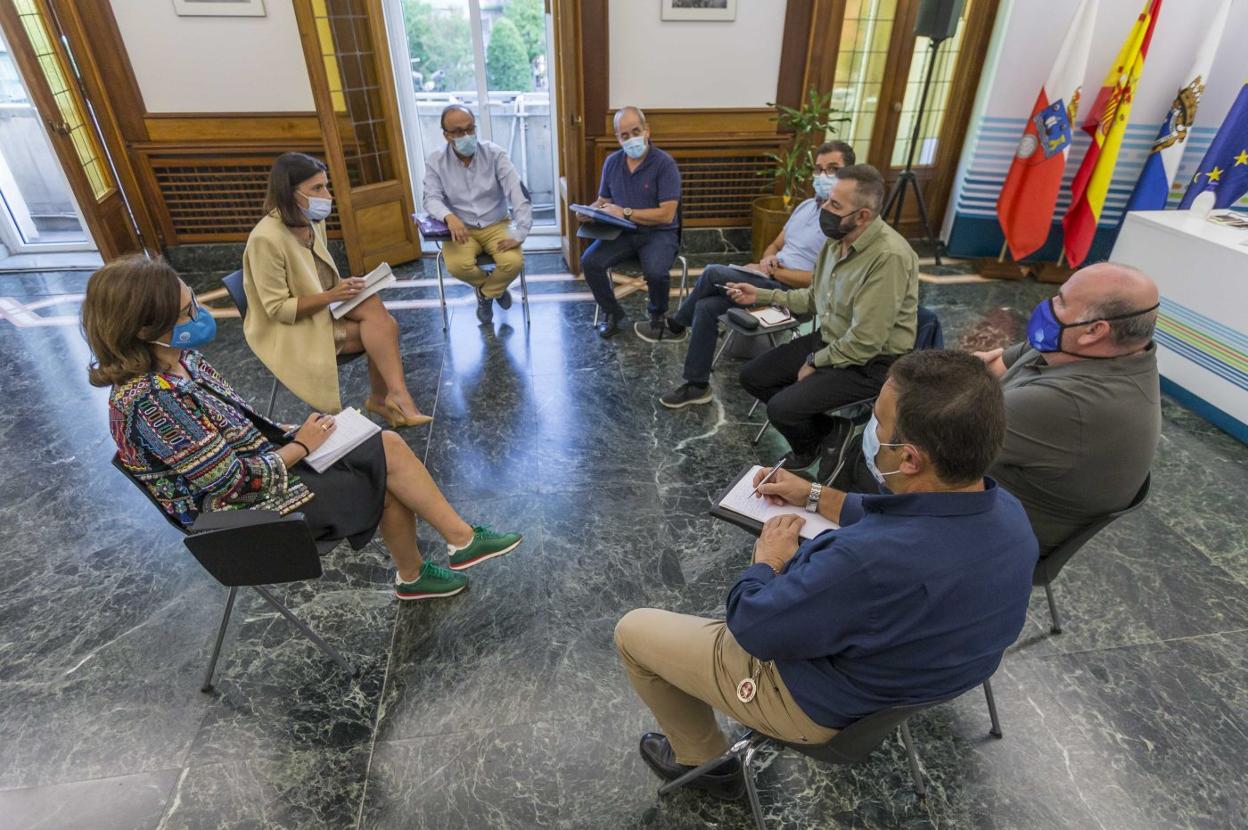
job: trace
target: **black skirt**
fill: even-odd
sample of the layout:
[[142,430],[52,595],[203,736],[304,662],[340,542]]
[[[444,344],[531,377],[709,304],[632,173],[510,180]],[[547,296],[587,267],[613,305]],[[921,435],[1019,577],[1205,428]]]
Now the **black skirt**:
[[307,464],[298,463],[293,471],[316,497],[299,509],[317,541],[346,539],[354,550],[360,550],[372,540],[382,515],[385,500],[387,471],[382,436],[378,433],[369,438],[324,472],[319,474]]

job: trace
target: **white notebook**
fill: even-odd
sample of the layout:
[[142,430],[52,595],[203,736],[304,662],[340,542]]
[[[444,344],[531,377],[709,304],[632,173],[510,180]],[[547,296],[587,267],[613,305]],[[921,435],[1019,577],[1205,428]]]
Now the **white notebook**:
[[384,288],[397,282],[388,263],[383,263],[365,276],[365,286],[361,292],[351,299],[338,303],[330,304],[329,308],[333,317],[338,320],[348,313],[366,299]]
[[791,314],[785,309],[773,306],[770,306],[765,308],[753,310],[750,313],[759,319],[760,324],[764,327],[771,327],[783,324],[789,322],[792,318]]
[[327,440],[303,460],[320,474],[370,437],[382,430],[378,426],[354,408],[348,408],[334,416],[335,429]]
[[729,269],[743,273],[751,276],[764,278],[765,279],[771,279],[771,277],[766,273],[760,270],[750,268],[740,265],[732,264],[727,266]]
[[806,520],[798,534],[804,539],[812,539],[824,531],[838,529],[839,525],[818,514],[808,513],[802,508],[789,505],[775,506],[762,497],[752,495],[754,477],[763,466],[755,465],[743,476],[737,482],[719,504],[723,508],[763,523],[772,518],[784,515],[796,515]]

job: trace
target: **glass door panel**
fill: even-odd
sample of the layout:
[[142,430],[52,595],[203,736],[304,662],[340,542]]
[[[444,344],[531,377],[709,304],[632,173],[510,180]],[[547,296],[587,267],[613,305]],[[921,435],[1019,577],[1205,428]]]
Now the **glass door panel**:
[[894,23],[897,18],[898,0],[848,0],[845,7],[836,67],[832,105],[850,119],[844,133],[835,137],[850,143],[861,162],[870,158],[871,142],[886,74]]
[[[966,0],[955,35],[940,45],[934,69],[914,162],[915,166],[927,166],[934,163],[959,57],[968,18],[975,0]],[[918,37],[915,42],[912,53],[898,129],[891,154],[891,166],[904,167],[913,132],[929,55],[931,40],[926,37]]]

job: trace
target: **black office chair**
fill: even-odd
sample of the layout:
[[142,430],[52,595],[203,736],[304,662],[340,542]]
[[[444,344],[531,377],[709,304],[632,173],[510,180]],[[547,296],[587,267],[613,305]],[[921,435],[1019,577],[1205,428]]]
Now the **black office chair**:
[[[241,320],[245,320],[248,308],[247,300],[243,284],[243,271],[238,270],[222,278],[222,282],[231,300],[239,312]],[[271,418],[279,385],[279,380],[274,375],[269,401],[264,414]],[[336,360],[338,366],[342,366],[366,354],[366,352],[357,352],[337,355]]]
[[[944,348],[943,329],[937,314],[929,308],[920,305],[917,309],[916,340],[914,350],[939,349]],[[861,412],[863,407],[871,408],[876,396],[867,398],[840,406],[826,413],[831,417],[847,417],[852,419]],[[751,443],[757,445],[770,425],[770,419],[766,419]],[[747,419],[751,417],[761,401],[756,399],[747,414]],[[837,466],[830,475],[825,477],[829,482],[841,468]],[[845,436],[846,444],[853,436],[855,431],[851,431]],[[844,456],[844,444],[839,455]]]
[[[682,302],[688,294],[688,279],[689,271],[687,259],[684,255],[679,253],[679,247],[683,239],[683,206],[678,203],[676,219],[677,223],[678,245],[678,253],[674,261],[679,261],[681,269],[681,279],[678,297],[678,304]],[[618,238],[619,234],[618,229],[613,237],[600,236],[589,231],[584,224],[578,228],[577,237],[584,239],[611,238]],[[614,269],[624,265],[635,266],[640,271],[640,261],[632,259],[608,268],[608,277],[614,282]],[[601,310],[600,306],[595,308],[595,312],[593,324],[596,328],[599,321]],[[631,279],[638,287],[643,286],[645,282],[644,277]]]
[[214,674],[239,587],[251,587],[302,634],[351,677],[359,677],[359,671],[286,607],[266,586],[318,578],[323,574],[319,557],[337,546],[337,541],[315,541],[301,514],[293,513],[283,516],[274,511],[244,510],[209,512],[201,514],[188,532],[165,512],[146,487],[122,464],[118,455],[114,454],[111,464],[143,493],[164,518],[184,536],[184,543],[202,567],[221,584],[229,588],[223,617],[217,633],[201,691],[212,692]]
[[[920,800],[927,797],[918,758],[907,723],[910,718],[922,711],[952,700],[961,695],[923,703],[890,707],[854,722],[825,743],[816,745],[791,743],[749,730],[723,754],[661,786],[658,791],[660,797],[687,784],[734,757],[739,761],[753,817],[758,830],[767,830],[759,796],[752,762],[758,751],[768,746],[793,749],[816,760],[831,764],[853,764],[864,760],[896,730],[900,732],[908,757],[915,793]],[[990,681],[986,680],[982,684],[992,724],[989,734],[998,739],[1003,736]]]
[[[434,234],[422,235],[424,239],[435,242],[438,248],[435,264],[443,323],[444,335],[449,329],[449,321],[444,280],[445,260],[441,244],[452,239],[448,231],[444,234]],[[521,289],[523,314],[526,327],[531,326],[526,274],[526,265],[523,261],[518,276]],[[494,260],[489,254],[483,253],[476,258],[476,265],[488,275],[497,266]],[[521,188],[525,197],[531,202],[531,193],[525,184],[521,181]]]
[[1051,617],[1051,634],[1062,634],[1062,627],[1054,599],[1051,585],[1068,561],[1089,541],[1098,533],[1114,521],[1138,509],[1147,499],[1151,485],[1151,473],[1146,478],[1131,503],[1125,508],[1105,515],[1074,534],[1047,556],[1040,559],[1033,574],[1033,586],[1043,586],[1045,591]]

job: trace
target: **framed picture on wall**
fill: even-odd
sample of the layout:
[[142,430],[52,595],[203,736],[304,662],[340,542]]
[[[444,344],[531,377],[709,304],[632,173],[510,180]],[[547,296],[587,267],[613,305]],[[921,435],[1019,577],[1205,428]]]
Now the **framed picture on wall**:
[[661,0],[661,19],[665,21],[735,21],[737,0]]
[[176,14],[180,16],[258,17],[267,16],[263,0],[173,0]]

